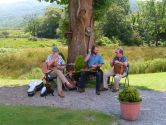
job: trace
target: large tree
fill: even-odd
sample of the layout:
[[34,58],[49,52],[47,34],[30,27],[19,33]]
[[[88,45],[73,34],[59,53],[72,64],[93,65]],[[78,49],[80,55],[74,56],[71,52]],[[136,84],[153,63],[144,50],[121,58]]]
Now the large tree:
[[[96,20],[100,18],[102,18],[102,16],[108,7],[109,5],[110,0],[45,0],[43,1],[52,2],[56,2],[59,4],[68,6],[69,18],[69,27],[67,32],[66,30],[66,35],[67,35],[69,40],[68,51],[68,62],[70,63],[75,61],[76,56],[81,55],[85,56],[85,55],[90,47],[95,43],[94,23],[94,20]],[[41,1],[43,0],[39,0]]]

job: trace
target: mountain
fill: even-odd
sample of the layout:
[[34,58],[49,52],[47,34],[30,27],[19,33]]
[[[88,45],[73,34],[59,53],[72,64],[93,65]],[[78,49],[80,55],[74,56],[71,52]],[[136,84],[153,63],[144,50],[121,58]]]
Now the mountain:
[[[53,5],[59,7],[58,5],[45,2],[39,2],[36,0],[17,0],[17,2],[10,2],[3,4],[1,2],[0,7],[0,28],[21,28],[23,27],[23,23],[24,17],[29,16],[27,15],[35,14],[42,15],[44,11],[44,9],[48,7],[49,6]],[[137,0],[129,0],[130,6],[130,10],[133,12],[138,10]]]
[[49,7],[48,6],[52,5],[52,4],[44,2],[39,2],[36,0],[21,0],[23,1],[19,1],[14,3],[10,3],[0,4],[0,27],[3,28],[14,28],[18,27],[16,28],[22,27],[21,25],[23,21],[24,17],[32,14],[36,14],[40,15],[43,14],[45,8]]

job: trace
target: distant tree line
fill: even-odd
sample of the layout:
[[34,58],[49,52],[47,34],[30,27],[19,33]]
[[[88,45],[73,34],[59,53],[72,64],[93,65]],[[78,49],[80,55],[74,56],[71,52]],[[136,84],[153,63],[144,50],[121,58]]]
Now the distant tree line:
[[29,16],[25,17],[25,31],[30,33],[32,36],[44,38],[57,38],[59,37],[58,33],[59,23],[60,18],[61,20],[62,9],[59,9],[55,7],[52,6],[45,9],[44,14],[43,16],[39,16],[35,14],[33,14]]
[[[158,46],[166,46],[166,0],[162,0],[158,1],[159,0],[140,1],[138,4],[138,11],[131,11],[130,9],[129,0],[111,0],[109,7],[109,11],[105,12],[103,18],[100,18],[95,21],[95,26],[96,38],[97,44],[107,46],[115,44],[120,45],[134,45],[141,46],[139,45]],[[69,26],[69,15],[67,14],[65,9],[60,9],[53,7],[48,7],[45,11],[43,16],[30,15],[26,20],[25,31],[30,32],[32,36],[48,38],[65,38],[65,33]]]

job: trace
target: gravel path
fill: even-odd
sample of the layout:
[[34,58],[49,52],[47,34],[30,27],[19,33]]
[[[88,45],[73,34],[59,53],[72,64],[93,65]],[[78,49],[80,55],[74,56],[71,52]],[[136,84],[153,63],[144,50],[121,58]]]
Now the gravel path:
[[118,103],[117,97],[117,93],[112,93],[110,90],[103,92],[102,91],[100,96],[97,96],[94,89],[86,89],[86,93],[79,93],[75,91],[73,91],[65,92],[65,98],[59,98],[55,93],[55,96],[48,96],[45,98],[40,97],[38,92],[32,97],[28,97],[26,92],[27,90],[27,86],[24,86],[20,87],[1,87],[0,90],[0,104],[8,104],[6,105],[15,104],[33,105],[46,106],[53,106],[66,108],[79,109],[90,109],[114,115],[119,119],[115,125],[119,124],[124,125],[166,125],[166,92],[147,91],[143,90],[142,89],[141,94],[143,97],[142,107],[141,110],[141,114],[138,120],[133,122],[126,121],[121,119],[119,113],[120,115],[119,101]]

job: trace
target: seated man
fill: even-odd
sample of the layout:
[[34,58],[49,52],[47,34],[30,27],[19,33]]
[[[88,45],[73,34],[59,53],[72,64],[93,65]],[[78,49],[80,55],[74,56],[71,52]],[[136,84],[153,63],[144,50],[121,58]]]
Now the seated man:
[[101,82],[102,84],[103,75],[102,70],[101,72],[100,68],[104,63],[101,55],[98,54],[99,48],[95,46],[93,46],[91,50],[90,50],[88,55],[85,58],[85,63],[86,63],[88,68],[90,69],[94,69],[94,71],[83,71],[81,72],[79,86],[78,91],[80,92],[84,92],[85,90],[85,83],[88,75],[92,74],[92,75],[96,76],[96,94],[99,95],[100,95],[100,91],[99,93],[100,87]]
[[[109,71],[108,72],[104,72],[103,79],[103,84],[104,88],[108,88],[108,83],[107,85],[108,77],[112,76],[116,76],[114,78],[114,83],[113,92],[117,92],[119,89],[119,82],[122,77],[126,75],[126,67],[128,66],[128,62],[127,58],[123,55],[123,49],[121,48],[117,48],[116,51],[116,55],[113,60],[110,61],[110,65],[114,67]],[[122,69],[119,70],[122,70],[118,72],[115,70],[116,66],[118,66],[119,64],[120,68],[122,67]]]
[[50,74],[52,76],[57,76],[57,88],[58,94],[60,97],[64,97],[64,94],[62,88],[62,84],[65,84],[69,86],[69,87],[73,87],[72,86],[68,81],[65,76],[64,77],[63,71],[65,67],[65,65],[64,67],[65,63],[63,59],[59,54],[58,52],[58,48],[57,47],[53,47],[52,51],[53,53],[47,57],[46,63],[47,63],[48,67],[51,71]]

